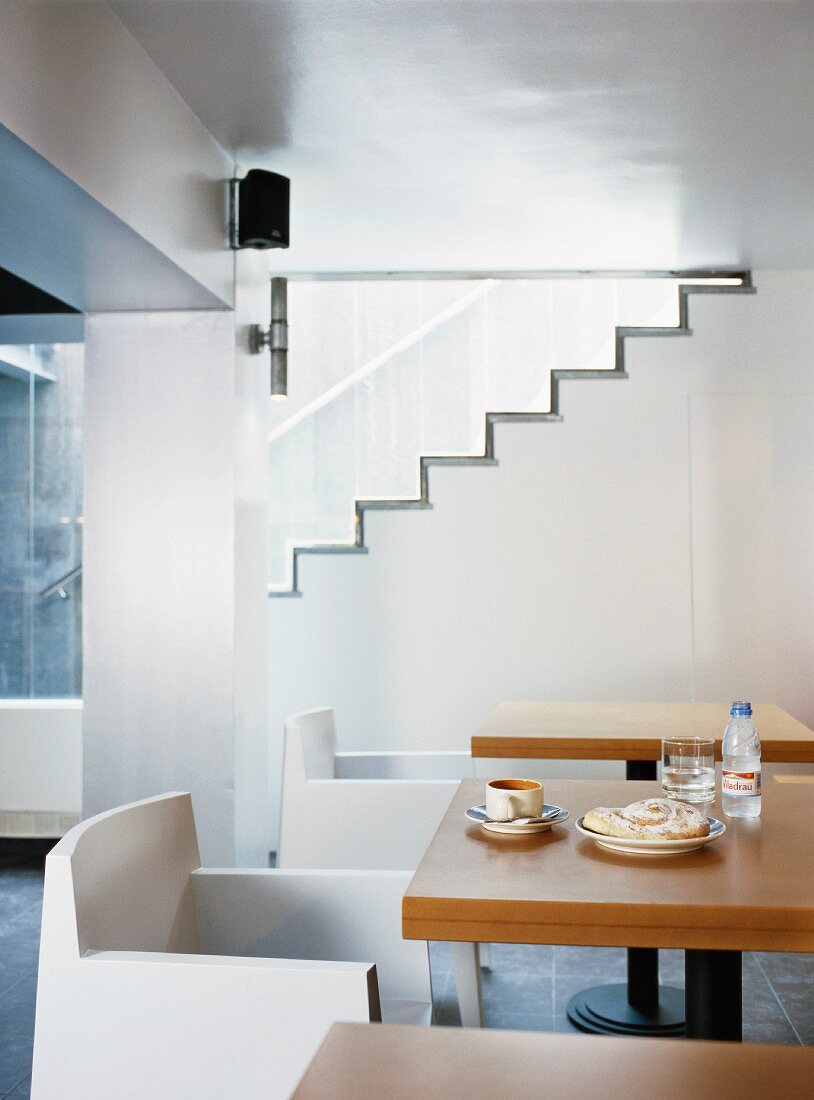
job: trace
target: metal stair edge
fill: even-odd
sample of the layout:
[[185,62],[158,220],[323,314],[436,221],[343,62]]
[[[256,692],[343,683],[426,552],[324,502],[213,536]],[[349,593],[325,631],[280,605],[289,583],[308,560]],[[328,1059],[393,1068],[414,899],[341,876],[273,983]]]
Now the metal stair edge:
[[549,412],[522,411],[512,412],[487,412],[485,415],[492,424],[499,423],[551,422],[556,423],[562,422],[563,418],[560,414]]
[[419,498],[377,498],[356,500],[355,505],[357,512],[368,511],[407,510],[424,510],[433,508],[430,501]]
[[424,467],[465,466],[491,466],[498,465],[498,460],[490,455],[420,455],[420,462]]

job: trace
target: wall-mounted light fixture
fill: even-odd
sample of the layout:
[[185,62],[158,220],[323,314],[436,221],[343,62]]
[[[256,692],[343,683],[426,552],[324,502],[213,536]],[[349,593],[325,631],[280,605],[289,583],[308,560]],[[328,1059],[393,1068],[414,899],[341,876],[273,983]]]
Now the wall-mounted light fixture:
[[252,354],[260,354],[266,346],[270,349],[271,366],[270,395],[272,399],[281,400],[287,398],[287,362],[288,340],[287,307],[287,279],[275,276],[271,281],[271,320],[269,329],[265,330],[259,325],[251,325],[249,331],[249,348]]

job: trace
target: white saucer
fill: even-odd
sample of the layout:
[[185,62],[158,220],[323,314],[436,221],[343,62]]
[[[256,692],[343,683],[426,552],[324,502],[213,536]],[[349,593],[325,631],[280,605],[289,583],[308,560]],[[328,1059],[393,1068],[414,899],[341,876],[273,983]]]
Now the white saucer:
[[583,826],[584,817],[580,817],[575,823],[576,830],[593,840],[600,846],[627,854],[657,856],[679,855],[697,850],[718,839],[726,830],[726,825],[717,819],[708,816],[710,831],[709,836],[677,839],[667,838],[648,838],[650,839],[612,837],[597,833]]
[[511,822],[501,822],[489,820],[484,821],[482,816],[485,812],[485,805],[480,805],[465,811],[465,815],[469,820],[481,825],[486,830],[492,832],[513,835],[523,835],[539,833],[547,831],[555,824],[559,824],[567,820],[569,816],[568,811],[561,807],[550,805],[544,805],[541,816],[550,814],[548,820],[533,824],[517,825]]

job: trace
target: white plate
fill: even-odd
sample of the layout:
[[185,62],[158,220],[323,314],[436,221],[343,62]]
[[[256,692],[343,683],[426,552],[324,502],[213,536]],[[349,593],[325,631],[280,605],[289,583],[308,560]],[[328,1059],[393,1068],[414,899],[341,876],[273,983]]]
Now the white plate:
[[485,814],[485,805],[480,805],[465,811],[465,815],[469,820],[481,825],[487,831],[511,835],[519,835],[540,833],[548,830],[555,824],[559,824],[567,820],[569,816],[568,811],[561,807],[550,805],[544,805],[542,814],[550,814],[548,820],[536,824],[516,825],[511,822],[484,821],[480,815]]
[[577,830],[603,847],[628,854],[661,856],[678,855],[697,850],[719,838],[726,830],[726,825],[717,819],[708,816],[710,831],[709,836],[677,839],[665,838],[652,838],[648,839],[612,837],[597,833],[583,826],[584,817],[580,817],[575,824]]

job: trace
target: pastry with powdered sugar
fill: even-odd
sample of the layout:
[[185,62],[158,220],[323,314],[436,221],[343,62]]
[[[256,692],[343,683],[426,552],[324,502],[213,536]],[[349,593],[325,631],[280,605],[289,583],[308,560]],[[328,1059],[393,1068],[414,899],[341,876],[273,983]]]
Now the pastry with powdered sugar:
[[674,839],[685,839],[708,836],[710,829],[708,818],[694,807],[684,803],[660,798],[650,798],[633,803],[624,808],[597,807],[585,815],[583,822],[585,828],[602,835],[624,838],[645,839],[653,838]]

